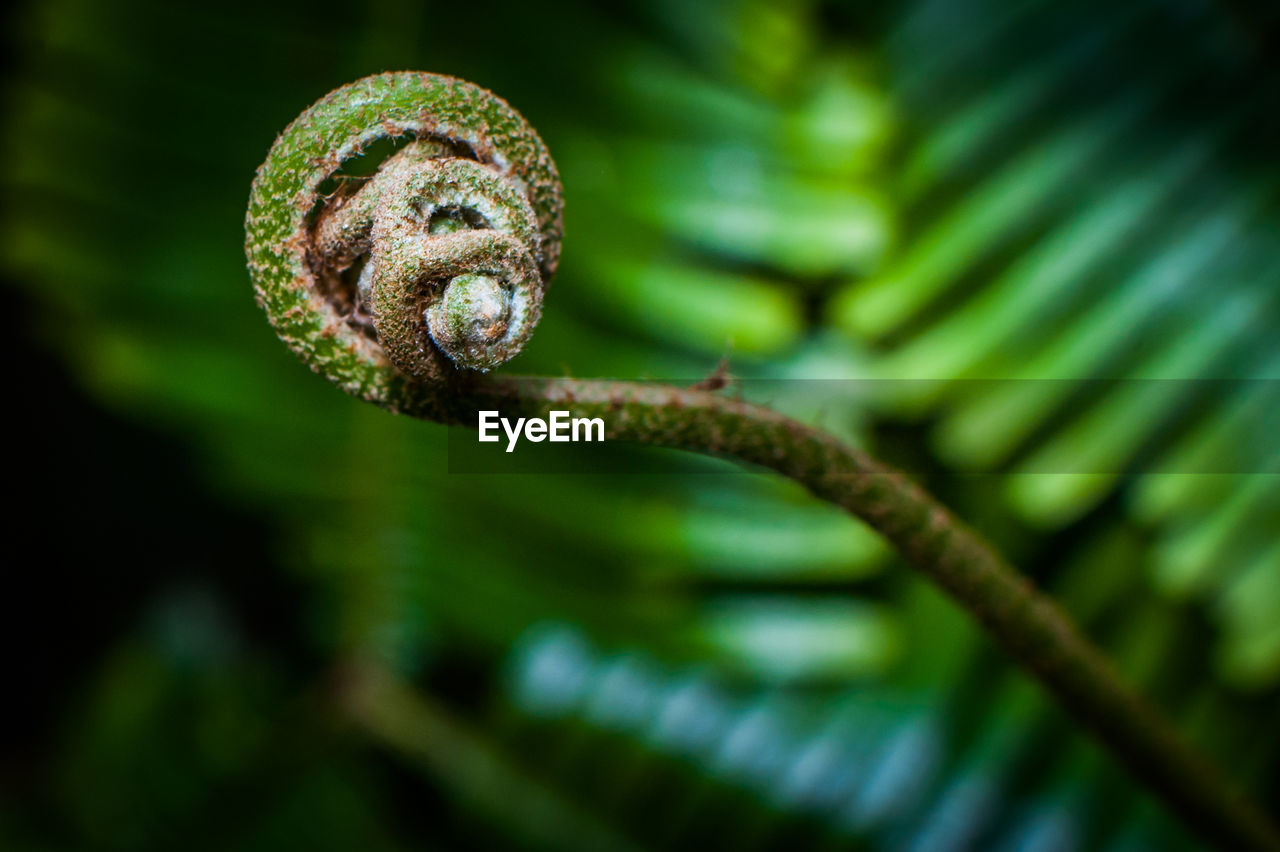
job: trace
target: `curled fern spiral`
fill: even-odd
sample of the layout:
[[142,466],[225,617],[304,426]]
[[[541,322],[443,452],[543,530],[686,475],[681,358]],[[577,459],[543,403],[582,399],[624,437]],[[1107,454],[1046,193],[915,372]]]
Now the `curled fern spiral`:
[[[605,438],[732,457],[785,475],[870,525],[892,543],[912,566],[950,595],[1124,764],[1190,826],[1222,848],[1280,850],[1280,831],[1209,760],[1187,743],[1164,715],[1126,685],[1111,664],[1056,605],[992,550],[986,542],[907,477],[823,432],[770,410],[715,393],[721,382],[691,389],[628,382],[485,376],[520,351],[540,317],[544,292],[559,260],[562,206],[560,182],[549,152],[532,128],[504,100],[472,84],[446,76],[404,71],[368,77],[332,92],[303,113],[277,138],[253,183],[246,223],[246,253],[257,297],[279,335],[306,363],[350,393],[394,411],[440,422],[475,424],[478,409],[499,409],[504,415],[538,417],[560,409],[605,421]],[[365,182],[336,181],[344,165],[384,138],[405,143]]]
[[[443,75],[404,72],[368,77],[330,93],[298,117],[278,138],[254,179],[246,222],[248,262],[258,299],[278,333],[303,360],[353,394],[394,410],[428,415],[474,371],[485,371],[510,359],[522,349],[540,318],[543,295],[559,260],[562,212],[560,180],[547,149],[530,125],[502,99],[470,83]],[[344,165],[383,138],[405,142],[367,181],[335,181]]]

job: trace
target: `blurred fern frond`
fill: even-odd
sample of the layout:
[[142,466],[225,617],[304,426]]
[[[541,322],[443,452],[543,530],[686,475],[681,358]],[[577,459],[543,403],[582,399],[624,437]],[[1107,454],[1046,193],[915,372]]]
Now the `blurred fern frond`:
[[[24,777],[0,806],[0,839],[18,847],[172,848],[179,839],[264,849],[303,836],[319,848],[562,846],[700,848],[718,842],[928,849],[1176,849],[1188,841],[939,596],[906,575],[866,531],[783,483],[690,465],[687,478],[449,476],[444,430],[368,411],[304,372],[278,344],[252,303],[239,246],[247,182],[276,131],[323,91],[372,71],[418,67],[455,73],[498,91],[532,120],[555,153],[568,189],[566,254],[545,318],[517,370],[695,379],[728,351],[736,373],[773,379],[873,380],[897,391],[873,406],[799,382],[770,384],[771,401],[909,464],[1052,591],[1126,671],[1248,782],[1275,771],[1280,653],[1276,392],[1277,316],[1274,14],[1266,4],[923,0],[869,12],[818,2],[634,2],[613,13],[568,2],[564,20],[524,4],[493,12],[452,4],[197,4],[61,0],[12,12],[13,72],[5,84],[3,272],[32,307],[34,333],[92,404],[191,458],[193,487],[256,517],[268,532],[260,557],[293,585],[279,618],[289,637],[250,628],[259,586],[207,592],[238,565],[192,566],[201,543],[130,557],[153,566],[126,627],[82,653],[85,675],[46,750],[55,772]],[[373,661],[397,679],[369,740],[337,712],[323,673],[351,659]],[[1060,470],[1060,456],[1091,458],[1087,475],[955,476],[993,469]],[[1160,470],[1259,471],[1259,475],[1157,475]],[[204,570],[191,587],[164,578]]]
[[[1009,505],[1029,521],[1050,528],[1067,526],[1119,491],[1119,500],[1159,538],[1143,562],[1153,593],[1201,599],[1222,630],[1216,671],[1232,684],[1269,687],[1280,678],[1280,633],[1218,603],[1246,574],[1261,586],[1280,506],[1276,323],[1280,320],[1274,263],[1280,244],[1277,166],[1270,152],[1280,131],[1274,110],[1280,79],[1272,52],[1279,19],[1272,4],[1192,2],[1124,5],[1031,3],[1001,11],[966,2],[920,3],[887,40],[899,105],[923,129],[906,162],[914,198],[904,215],[911,222],[897,255],[871,280],[852,284],[836,298],[834,317],[843,327],[884,347],[879,374],[893,378],[1000,379],[928,385],[922,400],[938,413],[934,435],[939,455],[960,469],[1061,472],[1013,477],[1008,484]],[[968,28],[965,42],[920,67],[925,44],[938,44],[957,18],[986,22]],[[1057,159],[1037,160],[1077,128],[1089,128],[1097,148],[1073,140]],[[1033,164],[1035,179],[1008,182],[1009,169]]]

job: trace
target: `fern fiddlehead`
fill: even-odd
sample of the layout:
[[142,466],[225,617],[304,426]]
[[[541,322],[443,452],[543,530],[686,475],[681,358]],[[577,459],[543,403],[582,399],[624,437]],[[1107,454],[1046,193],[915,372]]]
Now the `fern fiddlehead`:
[[[533,129],[505,101],[469,83],[445,76],[409,72],[369,77],[334,91],[306,111],[280,135],[254,180],[246,222],[248,263],[258,298],[280,337],[314,369],[350,393],[392,410],[435,421],[475,425],[479,409],[498,409],[505,415],[546,417],[553,408],[605,420],[607,438],[726,455],[777,471],[868,523],[972,615],[1125,765],[1187,823],[1217,845],[1244,849],[1280,849],[1280,834],[1201,754],[1186,745],[1165,717],[1124,684],[1108,661],[1059,609],[944,507],[902,475],[824,433],[771,411],[702,390],[620,382],[486,376],[484,372],[516,354],[532,332],[561,247],[561,194],[554,163]],[[326,190],[344,164],[378,139],[408,140],[369,180]]]
[[[549,153],[530,125],[501,99],[464,81],[437,74],[381,74],[338,89],[309,109],[284,131],[255,178],[246,222],[248,260],[259,300],[279,334],[310,366],[355,395],[396,411],[441,418],[441,406],[472,371],[494,367],[518,353],[539,319],[543,292],[558,263],[561,227],[560,183]],[[323,195],[343,165],[379,139],[413,139],[385,162],[363,186],[348,182]]]

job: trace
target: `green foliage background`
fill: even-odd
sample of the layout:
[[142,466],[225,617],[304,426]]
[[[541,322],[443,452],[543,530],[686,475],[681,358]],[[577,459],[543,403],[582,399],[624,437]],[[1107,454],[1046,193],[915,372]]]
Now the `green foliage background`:
[[[252,302],[240,244],[249,179],[277,131],[323,92],[368,73],[407,67],[455,74],[499,92],[531,120],[553,151],[566,186],[566,251],[539,330],[512,370],[694,380],[727,354],[735,374],[766,380],[766,401],[903,463],[1060,599],[1123,668],[1275,811],[1280,709],[1280,407],[1271,384],[1278,377],[1277,14],[1269,3],[934,0],[882,5],[750,1],[521,4],[49,2],[12,9],[6,27],[2,263],[11,315],[7,349],[15,510],[5,643],[10,659],[0,783],[0,847],[15,849],[796,848],[1169,849],[1191,842],[961,616],[853,521],[769,476],[715,476],[697,462],[683,476],[450,476],[445,429],[391,416],[338,394],[293,361]],[[874,379],[871,396],[830,391]]]

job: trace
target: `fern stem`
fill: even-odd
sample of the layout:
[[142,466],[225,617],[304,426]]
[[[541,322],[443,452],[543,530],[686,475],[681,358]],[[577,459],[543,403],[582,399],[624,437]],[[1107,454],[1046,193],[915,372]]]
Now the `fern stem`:
[[[505,101],[465,81],[417,71],[372,76],[335,90],[299,116],[277,139],[255,178],[246,217],[246,253],[257,296],[280,337],[310,366],[353,395],[392,410],[429,420],[476,426],[479,410],[498,410],[506,417],[548,416],[553,409],[605,420],[607,438],[728,456],[779,472],[870,524],[974,617],[1124,764],[1190,826],[1223,849],[1280,850],[1280,832],[1151,706],[1125,685],[1106,658],[1074,627],[1065,614],[954,516],[907,478],[822,432],[768,410],[699,390],[619,382],[494,378],[461,367],[488,369],[518,353],[535,324],[560,252],[562,197],[555,164],[534,129]],[[376,140],[399,137],[412,140],[360,188],[325,189],[343,165]],[[356,259],[368,257],[353,283]]]
[[1165,715],[1126,685],[1106,656],[1081,633],[1056,603],[1004,560],[980,536],[906,476],[825,433],[768,409],[701,390],[629,382],[510,377],[488,379],[454,397],[440,419],[474,427],[480,410],[498,410],[506,417],[548,417],[552,410],[569,410],[575,417],[602,417],[607,439],[729,457],[776,471],[870,525],[901,552],[908,562],[950,596],[988,631],[1004,651],[1022,665],[1143,784],[1164,800],[1171,812],[1217,848],[1278,851],[1280,836],[1272,822],[1202,754],[1183,739]]

